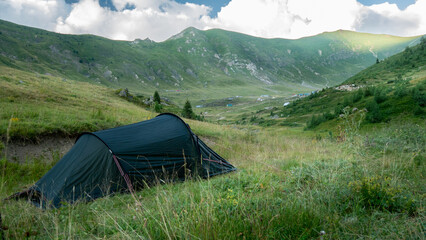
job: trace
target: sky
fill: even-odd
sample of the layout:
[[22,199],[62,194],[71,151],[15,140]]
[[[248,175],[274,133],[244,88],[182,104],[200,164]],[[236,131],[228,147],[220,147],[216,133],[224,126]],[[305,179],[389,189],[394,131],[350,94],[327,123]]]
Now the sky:
[[342,29],[363,32],[401,36],[414,36],[426,34],[426,0],[203,0],[48,0],[0,0],[0,19],[6,20],[19,24],[67,34],[93,34],[117,40],[129,40],[149,38],[158,42],[163,41],[189,27],[195,27],[202,30],[218,28],[264,38],[281,38],[294,39]]

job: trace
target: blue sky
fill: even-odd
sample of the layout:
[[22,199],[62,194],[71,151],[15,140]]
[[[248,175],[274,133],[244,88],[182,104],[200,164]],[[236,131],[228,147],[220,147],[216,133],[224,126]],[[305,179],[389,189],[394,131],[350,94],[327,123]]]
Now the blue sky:
[[357,1],[363,4],[363,5],[370,6],[374,4],[380,4],[385,2],[397,4],[398,8],[402,10],[403,10],[408,6],[415,3],[415,0],[359,0]]
[[[209,14],[210,17],[216,17],[218,12],[230,2],[230,0],[193,0],[189,1],[185,0],[175,0],[176,2],[181,3],[183,4],[188,2],[190,3],[194,3],[200,5],[205,5],[211,7],[211,11]],[[408,6],[415,3],[415,0],[356,0],[359,2],[363,4],[363,5],[370,6],[374,4],[378,4],[385,3],[385,2],[392,3],[397,5],[399,9],[403,10]],[[113,10],[117,10],[116,9],[112,1],[113,0],[99,0],[99,4],[104,7],[107,7]],[[66,0],[66,3],[74,3],[79,2],[79,0]]]
[[45,29],[51,31],[69,34],[92,34],[119,40],[129,40],[150,38],[155,41],[163,41],[189,27],[195,27],[202,30],[218,28],[264,38],[283,38],[294,39],[342,29],[361,32],[402,36],[414,36],[426,34],[426,0],[273,0],[119,0],[0,0],[0,19],[9,21],[23,25]]
[[219,12],[221,8],[227,5],[230,1],[231,0],[195,0],[191,1],[179,0],[175,0],[180,3],[184,3],[188,2],[198,4],[203,4],[208,6],[212,8],[212,10],[210,14],[208,14],[212,17],[216,17],[217,16],[217,12]]
[[[231,0],[194,0],[190,1],[182,0],[175,0],[180,3],[184,3],[188,2],[198,4],[203,4],[212,7],[212,11],[210,14],[211,17],[216,17],[221,8],[227,5],[230,1]],[[397,4],[398,8],[402,10],[406,8],[407,6],[412,4],[415,3],[415,0],[359,0],[357,1],[363,4],[363,5],[370,6],[374,4],[378,4],[386,2]],[[105,0],[103,1],[107,1],[109,0]]]

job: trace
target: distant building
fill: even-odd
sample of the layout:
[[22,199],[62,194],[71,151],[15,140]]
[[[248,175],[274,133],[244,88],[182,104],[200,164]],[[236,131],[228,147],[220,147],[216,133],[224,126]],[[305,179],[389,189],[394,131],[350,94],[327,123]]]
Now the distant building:
[[232,107],[234,105],[230,104],[227,104],[227,107]]

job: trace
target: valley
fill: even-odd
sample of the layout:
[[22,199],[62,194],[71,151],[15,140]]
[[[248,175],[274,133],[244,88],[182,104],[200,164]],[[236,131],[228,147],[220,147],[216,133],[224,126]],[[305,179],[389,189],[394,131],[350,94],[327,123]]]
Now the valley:
[[[161,112],[173,112],[181,116],[185,101],[190,100],[194,112],[202,121],[185,118],[192,130],[215,151],[235,166],[238,171],[206,179],[195,178],[182,182],[169,181],[149,186],[133,194],[117,193],[89,202],[66,204],[61,208],[40,210],[25,200],[4,200],[0,201],[1,227],[0,234],[7,239],[62,239],[97,238],[120,239],[262,239],[420,239],[424,238],[426,145],[425,119],[426,81],[426,41],[420,37],[399,37],[342,31],[331,32],[296,40],[276,39],[263,39],[217,29],[202,31],[190,28],[164,42],[154,42],[150,40],[116,41],[90,35],[63,35],[17,25],[0,20],[0,165],[1,169],[0,195],[3,199],[34,184],[62,158],[73,139],[82,132],[108,129],[154,118]],[[151,101],[156,90],[161,97],[161,105]]]

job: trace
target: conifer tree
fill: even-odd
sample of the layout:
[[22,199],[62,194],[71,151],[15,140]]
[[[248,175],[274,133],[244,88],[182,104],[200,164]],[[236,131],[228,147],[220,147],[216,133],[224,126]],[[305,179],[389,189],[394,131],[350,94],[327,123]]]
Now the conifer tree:
[[192,118],[190,119],[194,118],[195,113],[194,115],[190,102],[188,101],[190,100],[187,100],[184,106],[182,113],[183,117],[188,118]]
[[153,97],[154,102],[158,104],[161,104],[161,99],[158,92],[156,90]]

